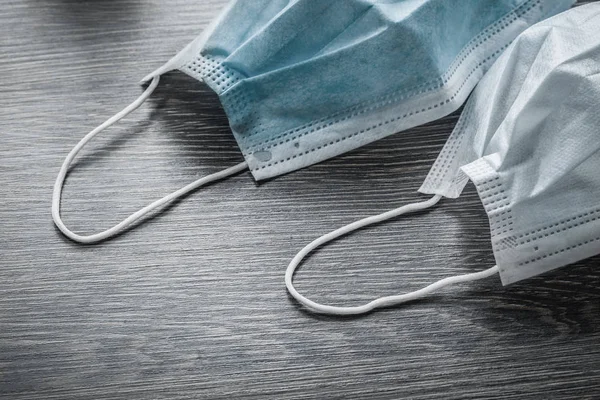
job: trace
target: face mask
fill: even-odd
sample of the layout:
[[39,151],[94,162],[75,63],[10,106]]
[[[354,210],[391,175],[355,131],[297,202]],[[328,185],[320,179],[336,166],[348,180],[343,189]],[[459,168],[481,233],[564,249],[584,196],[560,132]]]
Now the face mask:
[[[166,64],[144,79],[152,82],[146,92],[134,103],[88,135],[68,156],[56,182],[53,203],[54,220],[61,231],[73,240],[90,243],[115,235],[150,211],[202,185],[249,168],[256,180],[266,179],[316,163],[351,150],[399,131],[437,119],[457,109],[493,62],[517,35],[532,24],[570,7],[575,0],[466,0],[458,2],[443,0],[368,1],[364,0],[331,1],[327,0],[253,0],[249,1],[233,1],[206,31]],[[59,218],[60,192],[69,164],[81,149],[93,136],[139,107],[155,88],[161,75],[176,68],[209,85],[218,95],[229,120],[231,129],[247,162],[214,176],[208,177],[142,210],[107,232],[87,237],[71,233]]]
[[[448,284],[484,278],[499,273],[504,285],[516,282],[600,253],[600,143],[598,139],[600,120],[600,4],[590,4],[569,11],[534,26],[518,37],[482,80],[469,101],[455,129],[419,191],[436,195],[430,201],[407,206],[342,228],[311,243],[291,262],[286,275],[286,283],[291,294],[301,303],[318,312],[337,314],[356,314],[422,297]],[[364,226],[410,212],[431,207],[443,197],[455,198],[460,195],[469,179],[474,183],[490,220],[492,244],[497,265],[483,272],[450,278],[413,293],[379,299],[362,307],[333,307],[320,305],[305,298],[294,289],[292,279],[295,270],[303,258],[315,248],[335,238]]]

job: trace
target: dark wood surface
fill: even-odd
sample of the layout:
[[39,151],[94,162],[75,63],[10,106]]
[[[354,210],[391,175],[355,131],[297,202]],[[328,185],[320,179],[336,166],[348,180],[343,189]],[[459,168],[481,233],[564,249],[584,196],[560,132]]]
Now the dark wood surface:
[[[282,277],[288,262],[302,246],[318,236],[351,221],[423,198],[416,191],[455,123],[459,114],[394,136],[324,163],[259,184],[246,172],[196,192],[118,238],[95,246],[82,246],[65,239],[54,227],[50,215],[51,186],[66,154],[84,134],[140,95],[139,79],[163,63],[201,31],[222,6],[225,0],[127,1],[8,0],[0,6],[0,398],[70,399],[229,398],[600,399],[600,257],[505,288],[497,278],[445,290],[426,300],[356,318],[336,318],[313,315],[300,307],[287,295]],[[65,223],[81,234],[105,229],[137,209],[195,179],[242,161],[217,98],[203,85],[177,72],[164,77],[156,93],[140,110],[93,142],[68,177],[63,202]],[[446,276],[482,270],[494,264],[485,212],[471,185],[460,199],[444,201],[434,210],[362,230],[312,255],[297,276],[297,288],[314,299],[333,304],[359,304],[376,296],[406,292]]]

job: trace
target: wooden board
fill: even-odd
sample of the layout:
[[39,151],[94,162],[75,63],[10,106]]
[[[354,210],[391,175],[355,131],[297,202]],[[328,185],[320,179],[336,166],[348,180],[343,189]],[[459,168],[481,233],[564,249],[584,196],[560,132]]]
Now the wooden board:
[[[599,257],[506,288],[495,278],[446,290],[426,300],[356,318],[329,318],[308,313],[288,296],[282,278],[288,262],[302,246],[322,234],[357,219],[423,198],[416,191],[456,122],[458,113],[321,164],[259,184],[246,172],[192,194],[127,233],[100,245],[82,246],[65,239],[54,227],[49,211],[53,182],[66,154],[84,134],[137,97],[141,91],[137,81],[173,55],[205,27],[224,4],[225,0],[140,1],[8,0],[0,8],[0,397],[50,399],[248,398],[579,399],[600,398],[600,280]],[[65,222],[77,232],[92,233],[108,227],[149,202],[202,176],[243,161],[216,96],[202,85],[180,73],[167,74],[147,104],[89,145],[67,179],[63,204]],[[409,291],[446,276],[481,270],[494,264],[487,218],[472,185],[459,200],[445,200],[431,211],[363,230],[317,252],[305,263],[297,277],[298,289],[317,300],[333,304],[359,304],[378,296]]]

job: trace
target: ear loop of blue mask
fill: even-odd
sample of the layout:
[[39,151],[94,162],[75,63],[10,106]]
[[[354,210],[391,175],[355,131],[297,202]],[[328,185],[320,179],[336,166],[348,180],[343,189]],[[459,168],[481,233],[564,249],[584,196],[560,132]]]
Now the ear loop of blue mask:
[[304,258],[315,249],[339,237],[350,233],[364,227],[394,218],[401,215],[411,213],[429,208],[435,205],[441,200],[442,196],[437,195],[427,201],[410,204],[382,214],[362,219],[320,237],[303,248],[293,259],[288,266],[285,276],[285,281],[288,291],[298,302],[317,313],[335,315],[357,315],[367,313],[379,308],[394,306],[425,297],[435,291],[449,285],[483,279],[499,273],[498,265],[481,272],[455,276],[443,279],[419,290],[405,294],[382,297],[360,306],[348,307],[342,307],[323,305],[315,302],[301,295],[295,288],[293,284],[293,277],[296,270]]
[[142,218],[147,214],[174,200],[210,183],[223,179],[248,169],[248,164],[244,162],[232,167],[202,178],[154,202],[131,215],[121,222],[109,229],[99,233],[87,236],[75,234],[64,225],[60,213],[60,206],[63,186],[69,167],[82,148],[99,133],[111,126],[141,106],[155,90],[161,77],[158,75],[153,78],[145,92],[131,104],[89,133],[73,148],[66,158],[60,170],[54,186],[52,202],[52,216],[55,224],[65,236],[77,242],[88,244],[96,243],[115,236],[123,232],[134,223]]

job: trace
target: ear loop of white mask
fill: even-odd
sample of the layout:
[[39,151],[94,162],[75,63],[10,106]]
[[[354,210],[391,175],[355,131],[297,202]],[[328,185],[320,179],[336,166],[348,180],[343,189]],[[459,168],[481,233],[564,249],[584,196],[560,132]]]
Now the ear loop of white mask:
[[202,178],[154,202],[138,211],[108,230],[88,236],[77,235],[66,227],[61,218],[60,209],[62,190],[69,167],[77,155],[88,142],[105,129],[111,126],[141,106],[154,91],[159,83],[160,76],[156,75],[144,93],[131,104],[89,133],[73,148],[66,158],[60,170],[54,186],[52,202],[52,215],[54,222],[63,234],[74,241],[87,244],[96,243],[120,234],[131,225],[149,213],[172,201],[208,184],[228,177],[247,169],[249,165],[245,162]]
[[296,270],[304,258],[315,249],[339,237],[364,227],[394,218],[401,215],[411,213],[429,208],[435,205],[440,201],[442,196],[437,195],[427,201],[410,204],[388,212],[359,220],[320,237],[303,248],[293,259],[286,270],[285,281],[288,291],[297,301],[311,310],[318,313],[334,315],[355,315],[367,313],[377,308],[388,307],[422,298],[439,289],[453,284],[483,279],[496,274],[500,271],[496,266],[480,272],[445,278],[419,290],[405,294],[382,297],[361,306],[349,307],[342,307],[323,305],[310,300],[299,293],[293,285],[293,277]]

